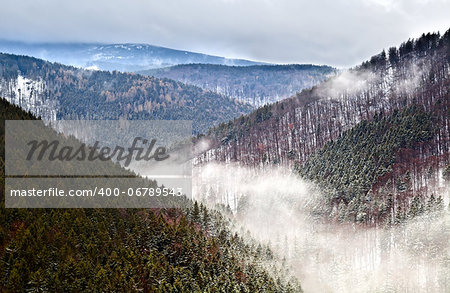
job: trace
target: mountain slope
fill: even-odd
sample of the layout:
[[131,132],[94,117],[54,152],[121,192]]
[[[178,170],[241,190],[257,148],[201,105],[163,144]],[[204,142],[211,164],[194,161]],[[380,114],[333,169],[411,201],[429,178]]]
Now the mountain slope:
[[301,65],[272,65],[232,66],[201,64],[186,64],[165,68],[143,71],[141,73],[157,77],[164,77],[176,80],[184,83],[193,85],[231,97],[250,104],[254,106],[261,106],[265,104],[275,102],[289,97],[305,88],[309,88],[323,81],[337,72],[329,66]]
[[[419,196],[422,202],[441,192],[442,181],[441,172],[449,163],[450,131],[449,89],[450,83],[449,74],[450,30],[442,36],[435,34],[427,34],[416,40],[408,40],[398,48],[390,48],[387,55],[384,51],[358,67],[343,73],[309,90],[305,90],[290,99],[260,108],[250,114],[213,128],[205,139],[211,148],[198,157],[198,164],[215,160],[228,162],[235,161],[248,166],[259,167],[277,165],[295,167],[310,179],[315,179],[331,188],[328,215],[342,203],[345,210],[355,197],[357,209],[364,201],[373,201],[376,196],[381,203],[386,203],[390,195],[394,197],[394,211],[409,209],[414,196]],[[362,222],[370,223],[388,219],[377,211],[359,217]],[[390,132],[391,127],[400,128],[399,132]],[[360,153],[348,155],[349,149]],[[402,189],[405,184],[412,185],[406,190]],[[398,118],[399,112],[405,115],[402,119]],[[431,124],[431,128],[420,128]],[[415,116],[423,112],[423,117]],[[381,154],[388,156],[380,159]],[[343,139],[350,141],[344,144]]]
[[121,118],[132,119],[158,119],[193,120],[193,132],[201,132],[218,123],[249,112],[253,108],[249,106],[221,95],[203,90],[197,87],[185,85],[181,83],[166,79],[165,80],[128,73],[85,70],[49,62],[34,58],[5,54],[0,54],[0,96],[4,97],[9,101],[45,119],[117,119]]
[[5,120],[27,120],[36,119],[30,114],[0,98],[1,136],[0,218],[0,287],[2,291],[11,292],[33,291],[42,292],[57,292],[62,291],[83,292],[202,292],[223,290],[230,292],[301,292],[301,288],[295,280],[290,281],[283,275],[284,271],[266,269],[264,263],[274,263],[274,257],[269,248],[250,244],[230,231],[229,224],[219,212],[209,210],[195,203],[186,209],[6,209],[4,203],[4,130]]
[[385,117],[381,112],[371,121],[363,121],[349,130],[342,133],[336,141],[331,141],[313,155],[304,163],[296,166],[297,170],[303,177],[321,184],[327,205],[319,205],[316,211],[339,221],[354,221],[367,224],[376,224],[382,222],[389,224],[401,222],[425,212],[443,208],[444,185],[439,170],[449,163],[448,152],[438,156],[436,146],[432,144],[435,133],[436,116],[429,112],[425,112],[421,106],[413,105]]
[[21,55],[25,55],[43,59],[50,61],[81,67],[90,67],[102,70],[115,70],[131,72],[139,70],[164,67],[180,64],[199,63],[244,66],[262,64],[262,63],[238,59],[231,59],[186,51],[167,48],[145,44],[107,44],[85,43],[27,43],[12,41],[0,40],[0,52]]

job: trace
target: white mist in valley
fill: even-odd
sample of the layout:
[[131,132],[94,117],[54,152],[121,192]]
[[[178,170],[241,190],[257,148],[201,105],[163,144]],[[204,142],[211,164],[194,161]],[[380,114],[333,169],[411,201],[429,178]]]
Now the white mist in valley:
[[[300,281],[305,292],[450,292],[450,215],[447,209],[440,214],[424,216],[392,228],[377,227],[371,228],[350,224],[334,224],[321,222],[311,216],[311,212],[316,204],[320,204],[320,193],[314,185],[303,181],[289,171],[278,168],[262,170],[249,169],[234,165],[207,164],[194,169],[194,196],[211,207],[220,204],[229,205],[234,212],[236,222],[251,233],[253,237],[264,243],[269,244],[281,261],[284,257],[291,271]],[[447,188],[445,200],[448,205],[449,192]]]

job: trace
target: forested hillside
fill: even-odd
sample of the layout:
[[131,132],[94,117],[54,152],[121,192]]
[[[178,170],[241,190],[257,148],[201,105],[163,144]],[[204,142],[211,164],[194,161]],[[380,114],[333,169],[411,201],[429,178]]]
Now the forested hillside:
[[[369,223],[393,220],[398,213],[402,219],[411,210],[414,196],[422,204],[436,196],[442,183],[442,171],[449,163],[450,131],[449,87],[450,29],[442,37],[438,34],[424,34],[418,39],[410,40],[377,55],[358,66],[310,89],[303,91],[284,101],[264,106],[249,114],[214,128],[201,141],[208,144],[210,149],[198,156],[197,164],[213,161],[238,162],[246,166],[259,167],[279,165],[294,167],[305,177],[314,180],[330,189],[328,198],[329,202],[327,213],[333,217]],[[391,200],[393,205],[386,205]]]
[[[5,209],[4,198],[4,147],[1,155],[0,234],[0,290],[7,292],[57,292],[61,291],[74,292],[246,292],[302,292],[296,280],[290,280],[286,268],[276,265],[275,257],[268,246],[262,246],[251,240],[247,241],[230,229],[230,222],[218,212],[209,210],[196,203],[185,209]],[[35,119],[33,115],[1,99],[1,142],[3,147],[5,120],[22,120]]]
[[170,67],[144,71],[142,73],[157,77],[164,77],[176,80],[184,83],[193,85],[228,96],[255,106],[261,106],[268,103],[272,103],[287,98],[304,89],[309,88],[325,80],[336,73],[336,70],[328,66],[304,65],[264,65],[242,66],[233,66],[202,64],[184,64]]
[[[432,114],[424,112],[422,106],[413,105],[400,111],[394,110],[392,115],[385,117],[381,114],[375,116],[371,122],[363,121],[351,129],[342,133],[336,141],[331,141],[313,155],[303,164],[296,165],[296,169],[303,177],[319,183],[325,195],[327,204],[319,207],[315,212],[322,213],[338,221],[352,221],[368,224],[374,224],[384,222],[389,225],[397,224],[429,211],[441,210],[445,207],[442,196],[444,189],[440,190],[439,178],[440,174],[434,168],[441,169],[448,161],[448,153],[441,157],[428,153],[435,130],[433,126]],[[424,159],[423,154],[427,154],[428,158]]]
[[129,73],[98,71],[91,71],[44,61],[39,59],[28,57],[5,54],[0,54],[0,95],[12,103],[45,119],[140,119],[193,120],[193,128],[195,133],[204,131],[211,126],[249,112],[252,108],[248,105],[215,93],[167,79],[160,79]]

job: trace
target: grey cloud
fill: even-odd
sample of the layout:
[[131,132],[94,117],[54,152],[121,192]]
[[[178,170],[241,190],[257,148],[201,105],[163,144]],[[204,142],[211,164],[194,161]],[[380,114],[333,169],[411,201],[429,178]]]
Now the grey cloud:
[[138,42],[231,57],[245,58],[262,61],[285,63],[308,63],[327,64],[342,67],[352,66],[390,46],[397,45],[410,37],[417,37],[423,32],[445,30],[450,26],[450,20],[446,12],[450,11],[450,0],[324,0],[317,1],[291,0],[130,0],[68,1],[46,0],[37,1],[27,0],[20,1],[4,0],[0,12],[0,38],[27,41],[52,41],[115,42]]

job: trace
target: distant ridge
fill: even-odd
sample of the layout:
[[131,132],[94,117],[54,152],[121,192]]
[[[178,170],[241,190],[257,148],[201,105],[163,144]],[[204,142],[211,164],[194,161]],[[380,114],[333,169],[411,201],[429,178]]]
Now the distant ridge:
[[256,107],[282,100],[291,96],[300,91],[311,87],[323,81],[336,74],[337,70],[329,66],[322,65],[302,64],[278,65],[229,66],[213,64],[183,64],[164,68],[147,70],[138,72],[160,78],[165,77],[189,84],[201,87],[201,88],[228,96]]
[[0,52],[21,55],[25,55],[60,63],[79,67],[113,71],[111,70],[126,71],[131,72],[141,70],[158,68],[182,64],[198,63],[240,66],[260,65],[268,63],[255,62],[241,59],[232,59],[187,51],[168,48],[146,44],[131,43],[117,44],[87,43],[29,43],[17,41],[0,40]]

